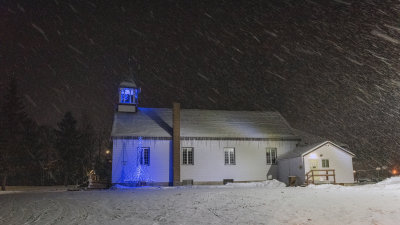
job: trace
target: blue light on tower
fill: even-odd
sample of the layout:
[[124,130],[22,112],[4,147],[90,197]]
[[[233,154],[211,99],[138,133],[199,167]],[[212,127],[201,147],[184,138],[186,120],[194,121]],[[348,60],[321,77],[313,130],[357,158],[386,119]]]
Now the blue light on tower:
[[140,90],[141,89],[136,86],[135,82],[131,81],[125,81],[120,84],[119,89],[119,91],[118,112],[133,112],[133,113],[137,111],[138,97],[139,92],[140,94]]
[[122,87],[124,88],[120,88],[120,94],[119,103],[124,104],[137,104],[138,93],[138,89],[136,88],[130,88]]

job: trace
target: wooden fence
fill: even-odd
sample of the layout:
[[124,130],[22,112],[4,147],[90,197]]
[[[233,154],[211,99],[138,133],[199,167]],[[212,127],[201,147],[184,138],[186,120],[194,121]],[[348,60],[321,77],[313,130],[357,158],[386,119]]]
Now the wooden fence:
[[[306,173],[306,183],[307,185],[311,183],[314,184],[315,184],[315,177],[326,177],[326,180],[329,181],[329,177],[333,176],[333,182],[335,185],[336,181],[335,170],[333,169],[327,169],[323,170],[310,170],[310,171]],[[321,173],[321,172],[325,172],[326,173]]]

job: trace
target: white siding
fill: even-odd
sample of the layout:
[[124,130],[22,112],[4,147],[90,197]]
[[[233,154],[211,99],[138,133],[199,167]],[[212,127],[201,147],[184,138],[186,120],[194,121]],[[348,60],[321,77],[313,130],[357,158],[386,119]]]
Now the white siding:
[[[223,179],[234,179],[234,181],[246,181],[267,180],[267,175],[271,175],[275,180],[278,176],[277,171],[277,165],[266,165],[266,147],[276,147],[278,156],[287,152],[295,148],[297,141],[262,141],[218,140],[183,140],[181,143],[181,147],[194,147],[194,165],[181,165],[181,180],[191,179],[195,182],[222,182]],[[224,165],[224,147],[234,147],[236,156],[236,165]]]
[[[266,148],[271,147],[277,148],[278,157],[290,151],[295,148],[297,141],[255,141],[209,140],[181,140],[181,147],[193,147],[194,151],[194,165],[181,165],[181,181],[191,179],[195,182],[222,182],[223,179],[233,179],[236,181],[249,181],[266,180],[268,175],[272,175],[274,179],[278,178],[278,165],[266,165]],[[142,140],[142,147],[150,147],[150,164],[148,171],[151,181],[156,182],[170,182],[172,179],[172,166],[171,158],[172,144],[170,140]],[[113,156],[112,183],[124,183],[124,179],[135,172],[137,147],[139,143],[137,139],[114,139],[113,144]],[[224,147],[231,147],[235,148],[235,153],[236,165],[224,165]],[[127,161],[124,167],[122,161]],[[125,154],[123,150],[125,144]]]
[[296,184],[299,185],[304,184],[305,179],[304,178],[305,172],[303,164],[302,159],[301,157],[295,157],[297,158],[292,158],[280,160],[278,162],[279,175],[278,179],[286,184],[288,184],[288,177],[291,176],[296,176]]
[[[113,149],[112,172],[112,183],[124,183],[124,179],[129,179],[130,174],[132,174],[136,171],[137,157],[137,148],[140,142],[136,139],[113,139]],[[147,167],[148,176],[151,181],[156,182],[170,182],[170,150],[172,145],[170,140],[142,140],[141,147],[150,147],[150,166]],[[126,165],[124,167],[122,161],[126,161]],[[125,144],[125,154],[123,150]]]
[[[314,159],[318,160],[318,165],[319,169],[335,169],[336,179],[336,183],[354,183],[352,156],[342,150],[331,144],[328,143],[323,146],[312,152],[304,156],[304,166],[306,174],[310,169],[310,165],[309,160]],[[322,159],[329,159],[329,168],[322,168]],[[334,181],[332,177],[330,177],[330,181]],[[322,177],[323,179],[326,177]]]

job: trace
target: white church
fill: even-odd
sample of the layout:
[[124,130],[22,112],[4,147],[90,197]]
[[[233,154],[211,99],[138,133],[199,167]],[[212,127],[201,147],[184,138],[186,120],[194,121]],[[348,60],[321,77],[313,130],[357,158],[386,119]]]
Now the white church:
[[126,185],[181,185],[224,184],[228,182],[247,182],[264,181],[270,179],[277,179],[287,184],[296,185],[326,183],[332,183],[345,184],[354,182],[352,159],[355,155],[342,145],[328,141],[321,141],[305,145],[301,137],[278,112],[262,111],[235,111],[215,110],[181,109],[179,103],[174,103],[172,108],[143,108],[137,106],[139,90],[134,82],[121,82],[119,89],[119,100],[114,118],[112,133],[113,147],[112,170],[112,183]]

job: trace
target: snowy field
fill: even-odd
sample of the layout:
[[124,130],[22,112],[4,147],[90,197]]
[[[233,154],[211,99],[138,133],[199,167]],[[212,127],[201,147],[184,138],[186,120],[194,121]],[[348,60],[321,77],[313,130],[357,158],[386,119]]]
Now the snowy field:
[[325,185],[289,188],[276,181],[265,183],[235,184],[224,186],[208,186],[149,188],[142,188],[119,190],[87,191],[65,191],[61,189],[35,189],[28,191],[14,191],[0,192],[0,224],[122,224],[253,224],[400,224],[400,178],[396,177],[377,184],[349,187]]

